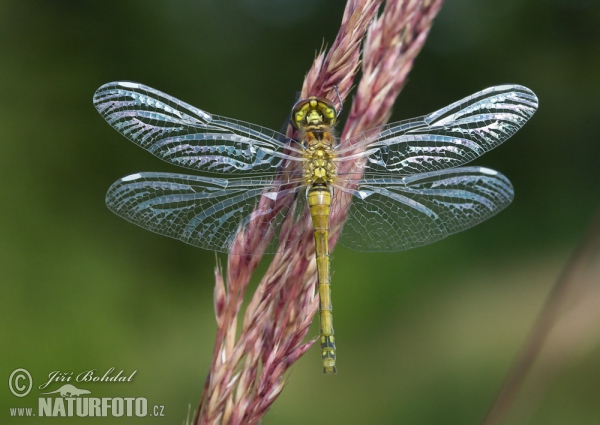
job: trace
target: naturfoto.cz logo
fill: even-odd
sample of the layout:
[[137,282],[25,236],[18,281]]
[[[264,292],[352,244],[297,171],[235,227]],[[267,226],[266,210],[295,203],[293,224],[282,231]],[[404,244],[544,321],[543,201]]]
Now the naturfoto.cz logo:
[[[50,417],[127,417],[164,416],[164,406],[160,405],[151,406],[150,412],[146,397],[93,397],[90,390],[69,383],[65,383],[57,389],[39,393],[37,411],[32,407],[10,408],[10,417],[30,417],[35,416]],[[95,369],[79,373],[54,371],[48,375],[48,380],[37,388],[49,390],[49,385],[53,383],[59,383],[72,381],[76,383],[83,382],[92,382],[96,383],[107,382],[131,382],[137,371],[126,375],[123,370],[114,374],[115,368],[111,368],[103,374],[98,374]],[[24,397],[30,392],[33,384],[33,379],[28,371],[24,369],[16,369],[11,374],[9,380],[9,390],[17,397]]]

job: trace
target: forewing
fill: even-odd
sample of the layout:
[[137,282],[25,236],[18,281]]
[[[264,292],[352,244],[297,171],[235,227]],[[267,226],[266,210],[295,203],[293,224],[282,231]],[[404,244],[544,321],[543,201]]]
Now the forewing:
[[186,168],[208,172],[234,174],[262,174],[282,169],[287,163],[284,159],[299,160],[300,144],[272,130],[232,119],[210,114],[166,94],[142,84],[130,82],[113,82],[104,85],[97,90],[93,99],[95,107],[111,126],[137,145],[163,160]]
[[[353,195],[346,220],[339,241],[350,248],[363,251],[397,251],[409,249],[430,243],[473,226],[496,214],[508,205],[513,199],[513,189],[509,179],[496,171],[480,167],[462,167],[454,169],[437,171],[401,178],[364,177],[355,190],[345,188],[346,192]],[[337,204],[332,206],[333,210],[339,208]]]
[[[268,178],[244,179],[224,179],[166,173],[143,172],[121,178],[110,187],[106,196],[106,203],[110,210],[125,219],[144,228],[204,249],[237,254],[252,254],[262,252],[275,252],[281,242],[295,243],[301,235],[287,233],[279,238],[284,223],[289,211],[293,210],[299,186],[291,183],[279,184]],[[240,229],[244,232],[235,239]]]
[[425,173],[464,165],[502,143],[510,137],[527,122],[537,109],[538,101],[534,93],[526,87],[515,85],[503,85],[489,88],[474,94],[426,116],[387,125],[380,132],[370,130],[342,144],[340,150],[340,162],[344,162],[344,153],[357,150],[365,153],[349,158],[369,172],[390,172],[403,176],[419,173]]

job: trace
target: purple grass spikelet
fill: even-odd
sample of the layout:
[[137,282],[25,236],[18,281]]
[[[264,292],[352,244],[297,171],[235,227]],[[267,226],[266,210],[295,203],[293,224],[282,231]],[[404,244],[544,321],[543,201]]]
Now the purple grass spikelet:
[[[242,228],[233,243],[232,252],[245,252],[253,255],[229,255],[225,279],[219,265],[215,270],[214,306],[218,326],[213,357],[195,421],[196,424],[251,424],[258,423],[283,389],[287,378],[286,372],[315,342],[314,338],[305,342],[309,327],[319,307],[319,299],[315,292],[316,280],[315,247],[313,237],[304,237],[293,247],[282,247],[274,257],[242,315],[240,311],[247,286],[262,257],[266,235],[261,226]],[[305,78],[300,97],[328,97],[339,107],[336,90],[343,101],[352,90],[358,70],[362,73],[340,140],[345,140],[365,130],[383,125],[390,116],[392,106],[403,85],[417,55],[424,43],[433,20],[442,5],[442,0],[348,0],[339,31],[329,50],[319,52]],[[313,230],[310,215],[305,212],[294,221],[285,219],[281,233],[311,235]],[[330,248],[333,248],[342,228],[346,212],[341,210],[330,217]],[[338,171],[360,175],[360,168]],[[286,135],[295,137],[295,130],[290,126]],[[345,161],[346,167],[352,167],[353,161]]]

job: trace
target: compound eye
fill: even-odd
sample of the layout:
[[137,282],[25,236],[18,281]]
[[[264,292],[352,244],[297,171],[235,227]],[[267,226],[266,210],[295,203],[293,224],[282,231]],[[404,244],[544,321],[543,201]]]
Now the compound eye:
[[337,111],[330,100],[323,98],[317,98],[313,96],[308,98],[299,100],[294,106],[292,110],[292,125],[299,130],[309,123],[321,123],[330,126],[334,125],[337,119]]
[[332,126],[334,125],[337,119],[337,112],[335,108],[332,103],[327,99],[323,99],[319,109],[323,117],[323,120],[325,124]]
[[325,115],[327,120],[331,123],[329,124],[332,125],[336,122],[337,117],[337,113],[335,109],[336,108],[331,107],[329,108],[327,108]]
[[296,129],[300,129],[305,123],[307,111],[310,109],[309,104],[314,98],[309,98],[307,99],[302,99],[297,102],[292,109],[291,118],[292,124]]

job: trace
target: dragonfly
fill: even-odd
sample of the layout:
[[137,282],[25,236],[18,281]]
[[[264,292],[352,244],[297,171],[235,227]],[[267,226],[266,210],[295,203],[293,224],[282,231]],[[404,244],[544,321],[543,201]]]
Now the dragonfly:
[[264,127],[208,113],[162,92],[139,83],[122,81],[104,84],[94,94],[93,101],[97,110],[112,127],[135,144],[168,163],[196,171],[199,175],[158,172],[140,172],[120,178],[107,190],[106,201],[108,208],[121,217],[141,227],[204,249],[233,254],[251,255],[275,252],[298,243],[307,233],[288,224],[303,217],[311,217],[317,267],[321,354],[324,374],[336,373],[336,353],[331,302],[329,254],[330,222],[335,217],[346,217],[337,241],[350,248],[365,251],[401,251],[430,243],[478,224],[504,209],[513,200],[513,186],[504,175],[488,168],[464,165],[507,140],[531,118],[538,106],[537,96],[525,86],[505,84],[488,88],[429,114],[368,130],[338,144],[333,132],[339,111],[329,99],[312,96],[298,101],[292,108],[290,119],[298,137],[292,138]]

